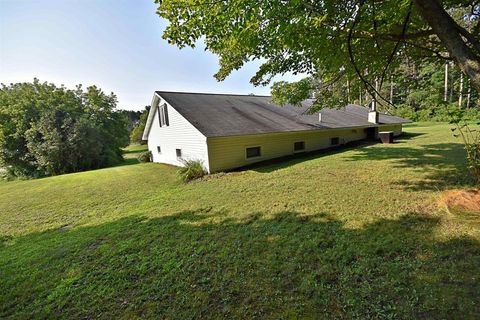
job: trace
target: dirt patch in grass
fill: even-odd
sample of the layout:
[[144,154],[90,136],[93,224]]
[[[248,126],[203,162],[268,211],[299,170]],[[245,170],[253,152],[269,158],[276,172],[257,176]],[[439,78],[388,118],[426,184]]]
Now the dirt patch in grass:
[[443,194],[440,200],[441,205],[442,205],[449,209],[453,209],[468,212],[480,213],[480,189],[469,189],[467,190],[451,190]]

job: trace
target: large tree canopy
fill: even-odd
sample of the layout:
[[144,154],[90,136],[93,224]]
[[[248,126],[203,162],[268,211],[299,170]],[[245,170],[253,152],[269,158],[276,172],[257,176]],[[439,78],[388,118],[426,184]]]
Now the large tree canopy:
[[214,76],[219,80],[223,80],[234,70],[241,68],[248,61],[262,59],[263,63],[251,81],[255,85],[268,84],[274,75],[290,72],[309,74],[310,78],[294,84],[279,83],[273,91],[275,96],[288,100],[295,103],[311,90],[328,95],[332,85],[340,79],[347,79],[349,84],[357,82],[356,87],[362,86],[373,96],[400,59],[410,58],[437,61],[453,60],[470,79],[473,86],[480,90],[480,64],[479,19],[480,9],[476,1],[398,0],[328,0],[322,1],[304,0],[156,0],[159,5],[158,14],[170,22],[164,33],[164,39],[180,47],[189,46],[193,47],[198,40],[203,39],[207,49],[220,57],[220,69]]
[[32,83],[18,83],[0,87],[0,167],[6,168],[13,176],[40,176],[60,174],[98,168],[116,164],[123,160],[121,148],[128,144],[128,134],[126,117],[121,113],[115,111],[116,101],[115,94],[107,95],[95,86],[88,87],[85,91],[79,85],[75,91],[36,80]]

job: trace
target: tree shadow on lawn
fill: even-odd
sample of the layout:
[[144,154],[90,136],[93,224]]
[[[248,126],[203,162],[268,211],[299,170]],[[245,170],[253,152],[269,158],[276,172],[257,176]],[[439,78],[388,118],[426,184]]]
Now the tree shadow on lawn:
[[305,217],[294,212],[282,212],[267,220],[261,213],[253,213],[248,218],[219,220],[221,213],[212,214],[205,210],[196,210],[153,219],[135,216],[96,226],[54,230],[25,236],[4,242],[0,250],[0,317],[67,318],[131,318],[136,317],[159,318],[319,318],[474,318],[480,316],[480,242],[468,237],[439,241],[433,236],[440,219],[409,214],[397,220],[381,220],[359,229],[350,229],[324,212]]
[[122,153],[123,157],[123,161],[113,167],[115,167],[131,165],[139,164],[141,162],[137,159],[139,155],[146,151],[144,150],[123,150]]
[[140,154],[144,152],[148,151],[148,146],[146,145],[141,145],[134,149],[123,149],[122,152],[123,155],[136,154]]
[[412,168],[421,172],[421,180],[400,180],[396,183],[410,190],[443,190],[458,187],[470,187],[474,186],[474,182],[470,175],[467,167],[465,151],[462,143],[440,143],[436,144],[421,145],[417,148],[403,147],[377,146],[373,148],[359,148],[357,153],[351,157],[350,161],[366,160],[371,161],[394,160],[393,168],[399,168],[397,169]]
[[[278,158],[263,161],[247,166],[239,168],[233,171],[251,170],[262,173],[268,173],[287,168],[288,167],[296,165],[300,163],[347,151],[366,147],[371,145],[380,144],[380,141],[363,140],[359,141],[354,141],[341,146],[308,152],[295,154]],[[395,137],[395,144],[408,142],[408,140],[418,136],[424,135],[424,133],[412,133],[404,133],[399,137]]]
[[131,157],[133,158],[124,158],[124,160],[118,164],[112,167],[114,167],[126,166],[138,164],[141,162],[135,157]]

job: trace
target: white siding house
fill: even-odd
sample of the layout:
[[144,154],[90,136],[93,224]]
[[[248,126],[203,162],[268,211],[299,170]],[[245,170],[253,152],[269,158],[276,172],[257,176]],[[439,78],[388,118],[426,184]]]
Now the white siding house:
[[[148,141],[148,148],[152,155],[152,162],[165,163],[178,166],[182,165],[181,159],[193,159],[203,161],[205,167],[208,171],[208,159],[207,138],[180,114],[167,102],[155,93],[151,106],[151,110],[147,122],[147,126],[144,133],[143,139]],[[160,117],[163,112],[165,115]],[[162,117],[162,124],[160,120]]]
[[201,160],[208,173],[228,170],[275,158],[334,147],[356,141],[367,139],[375,139],[379,131],[392,131],[396,136],[402,134],[402,124],[409,120],[374,111],[355,105],[348,105],[340,109],[325,108],[313,114],[307,112],[314,101],[306,101],[299,107],[288,105],[283,107],[274,104],[268,96],[260,96],[167,92],[156,92],[154,95],[143,136],[143,140],[148,140],[148,148],[152,155],[152,161],[179,166],[183,166],[183,160]]

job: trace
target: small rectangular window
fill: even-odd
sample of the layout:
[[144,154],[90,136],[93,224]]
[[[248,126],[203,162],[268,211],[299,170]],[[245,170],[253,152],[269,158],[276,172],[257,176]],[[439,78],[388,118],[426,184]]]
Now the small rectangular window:
[[294,142],[294,151],[301,151],[305,150],[305,142],[303,141],[297,141],[299,142]]
[[161,151],[161,147],[159,146],[157,146],[157,151],[160,155]]
[[331,138],[331,143],[332,147],[334,145],[338,145],[339,143],[339,137],[333,137],[335,138]]
[[252,158],[261,156],[261,148],[259,147],[249,147],[251,148],[246,148],[246,158]]
[[182,153],[181,149],[176,149],[176,156],[177,158],[181,158],[182,157]]

